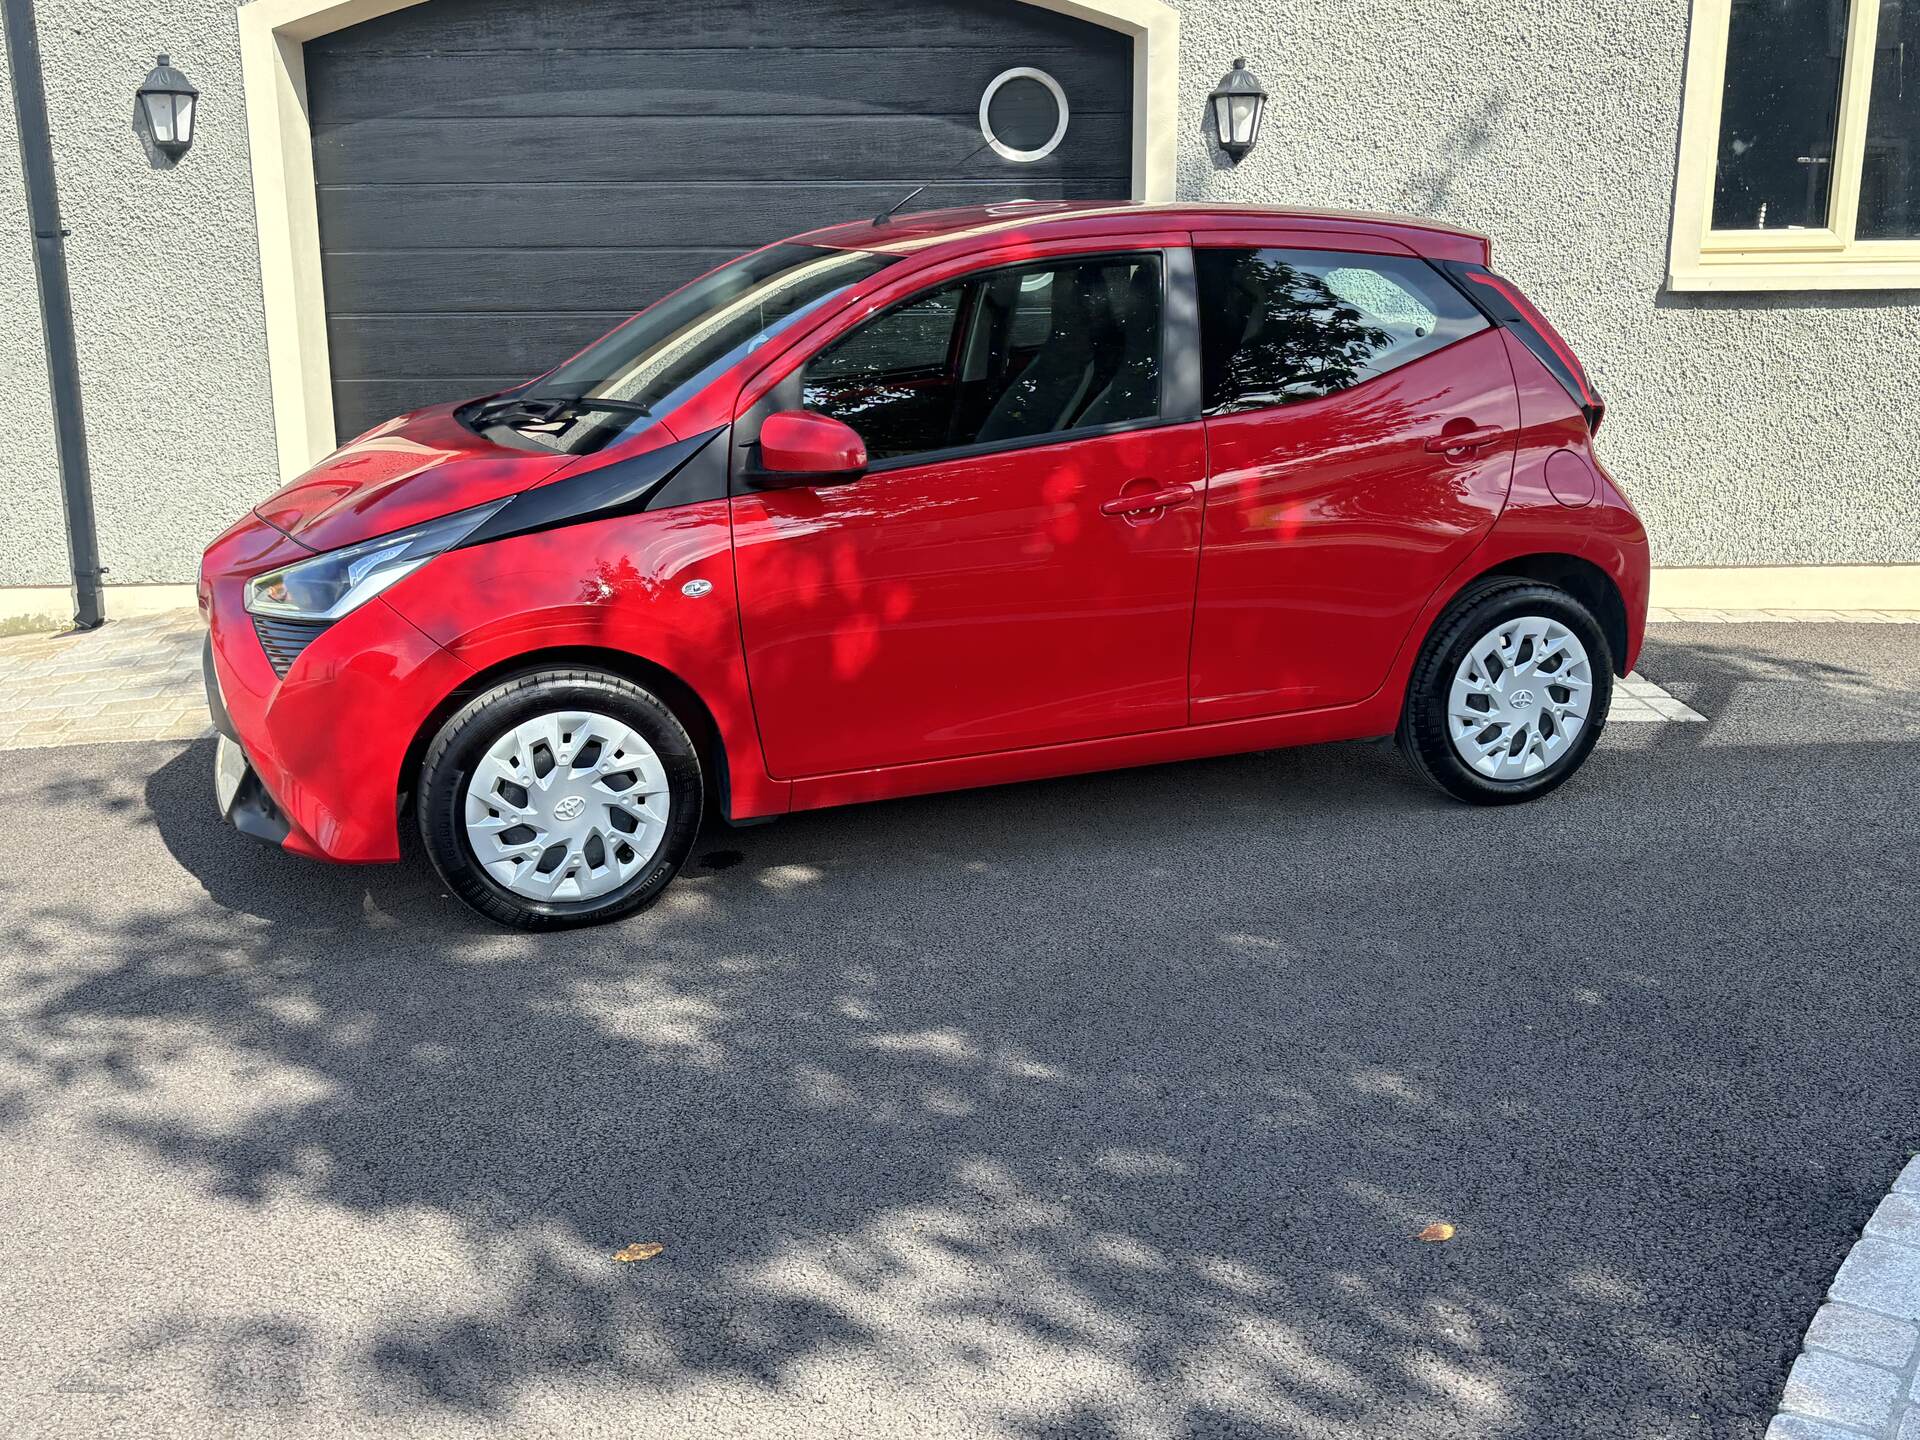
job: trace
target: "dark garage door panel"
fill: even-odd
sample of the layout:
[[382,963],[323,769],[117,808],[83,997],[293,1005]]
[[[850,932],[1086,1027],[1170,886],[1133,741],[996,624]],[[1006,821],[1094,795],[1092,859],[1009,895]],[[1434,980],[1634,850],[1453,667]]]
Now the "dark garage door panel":
[[[1010,0],[745,0],[694,8],[651,0],[432,0],[306,46],[337,430],[349,436],[397,411],[502,388],[550,366],[644,304],[750,245],[815,226],[874,213],[919,183],[934,181],[914,209],[1012,198],[1112,198],[1129,192],[1131,44],[1117,34]],[[1059,152],[1034,166],[976,155],[978,98],[993,74],[1028,63],[1050,71],[1067,89],[1075,123]]]
[[410,315],[335,318],[329,325],[329,342],[336,367],[350,374],[390,373],[428,378],[460,378],[478,375],[539,373],[629,318],[630,310],[596,312],[525,313],[503,328],[493,315],[449,314],[434,316],[429,326]]
[[992,0],[866,0],[717,0],[639,5],[613,0],[460,0],[456,10],[430,0],[309,43],[361,54],[401,51],[428,52],[575,51],[697,49],[720,50],[851,48],[880,50],[910,45],[950,49],[1030,49],[1050,45],[1084,52],[1089,25],[1045,9]]
[[[315,174],[320,186],[367,185],[483,184],[509,175],[539,175],[541,184],[630,182],[636,180],[636,157],[644,156],[647,182],[832,181],[854,175],[871,180],[909,181],[932,174],[1004,184],[1009,163],[989,151],[969,156],[982,145],[977,116],[878,115],[773,117],[606,117],[401,119],[320,127],[314,134]],[[1104,157],[1123,152],[1131,124],[1125,115],[1075,115],[1076,146],[1020,166],[1020,182],[1087,178]]]
[[[322,255],[351,250],[417,251],[572,246],[650,250],[661,247],[718,248],[732,256],[752,245],[841,220],[868,217],[904,196],[912,184],[897,181],[799,184],[769,181],[715,185],[657,184],[553,186],[512,182],[490,185],[406,187],[348,187],[323,194]],[[912,202],[913,210],[1011,199],[1006,186],[979,182],[933,184]],[[1116,181],[1021,185],[1015,193],[1032,198],[1113,198]],[[461,297],[476,289],[450,273],[439,280],[448,295]],[[326,271],[330,306],[349,298],[335,294],[331,267]],[[580,303],[598,309],[599,295],[582,295]],[[492,303],[482,291],[472,299]]]
[[339,251],[330,258],[328,276],[373,315],[470,312],[475,297],[483,297],[496,313],[565,311],[579,307],[583,297],[599,297],[613,309],[630,313],[649,284],[671,289],[734,256],[734,247],[663,246],[649,247],[546,244],[504,248],[442,248],[432,252],[433,263],[462,275],[460,289],[423,293],[419,282],[423,257],[419,251],[404,249]]
[[[924,112],[927,74],[935,67],[945,76],[944,92],[973,99],[964,109],[971,114],[987,84],[1009,64],[1005,43],[989,51],[891,44],[878,56],[874,49],[670,50],[410,51],[360,52],[352,63],[308,72],[311,111],[336,123],[378,118],[544,116],[556,114],[555,97],[565,96],[565,113],[578,116],[814,115]],[[1082,49],[1051,45],[1020,48],[1020,62],[1073,82],[1075,111],[1117,114],[1130,110],[1131,80],[1126,66],[1086,65]]]

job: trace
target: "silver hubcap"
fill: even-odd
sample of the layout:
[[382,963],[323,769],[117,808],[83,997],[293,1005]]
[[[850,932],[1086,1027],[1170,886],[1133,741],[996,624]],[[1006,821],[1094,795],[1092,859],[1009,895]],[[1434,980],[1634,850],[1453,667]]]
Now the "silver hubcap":
[[496,882],[518,896],[541,901],[591,900],[615,890],[646,868],[665,837],[671,799],[664,767],[652,747],[625,723],[598,712],[567,711],[536,717],[501,735],[476,766],[465,795],[465,831],[479,863]]
[[1589,721],[1593,690],[1589,657],[1577,636],[1561,622],[1538,616],[1524,616],[1503,623],[1476,641],[1454,675],[1448,703],[1449,731],[1455,750],[1472,769],[1493,780],[1516,780],[1534,777],[1562,762]]

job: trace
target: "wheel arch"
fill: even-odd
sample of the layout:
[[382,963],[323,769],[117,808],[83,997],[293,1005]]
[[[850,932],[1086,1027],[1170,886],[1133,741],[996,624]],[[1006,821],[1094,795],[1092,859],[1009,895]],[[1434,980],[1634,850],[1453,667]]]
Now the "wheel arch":
[[1614,673],[1624,677],[1630,639],[1626,606],[1619,586],[1601,566],[1578,556],[1560,552],[1543,552],[1505,559],[1470,577],[1450,597],[1441,614],[1468,588],[1488,578],[1510,576],[1552,584],[1574,596],[1595,616],[1607,641]]
[[716,718],[704,698],[678,674],[648,658],[616,649],[588,646],[562,646],[517,654],[474,673],[435,705],[414,736],[403,759],[395,799],[397,816],[411,806],[416,777],[435,736],[453,714],[476,696],[504,681],[536,670],[578,668],[599,669],[648,689],[667,705],[691,737],[708,782],[709,797],[723,817],[733,818],[729,757]]

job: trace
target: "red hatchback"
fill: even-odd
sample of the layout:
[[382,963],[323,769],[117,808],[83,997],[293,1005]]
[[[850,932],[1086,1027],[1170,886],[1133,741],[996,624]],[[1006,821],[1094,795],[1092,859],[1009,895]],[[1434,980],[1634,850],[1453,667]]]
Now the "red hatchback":
[[671,295],[553,371],[509,393],[396,418],[345,445],[214,542],[202,565],[221,808],[240,828],[307,855],[353,862],[397,859],[400,817],[411,805],[433,862],[458,895],[498,921],[540,928],[610,919],[650,902],[684,862],[708,807],[734,822],[847,802],[1391,732],[1419,772],[1461,800],[1505,804],[1563,783],[1591,751],[1642,638],[1649,580],[1645,531],[1591,449],[1604,410],[1570,349],[1513,285],[1490,272],[1486,239],[1419,220],[1213,207],[1026,203],[836,227],[751,252]]

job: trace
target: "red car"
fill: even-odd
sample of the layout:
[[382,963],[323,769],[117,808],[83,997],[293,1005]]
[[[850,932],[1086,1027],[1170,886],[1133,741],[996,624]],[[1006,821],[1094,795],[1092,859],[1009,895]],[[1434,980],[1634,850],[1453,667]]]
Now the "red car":
[[241,828],[302,854],[351,863],[396,860],[407,810],[453,891],[495,920],[536,929],[607,920],[648,904],[682,865],[710,809],[732,823],[842,803],[1392,732],[1417,770],[1460,800],[1506,804],[1552,790],[1582,765],[1643,639],[1649,564],[1643,525],[1592,453],[1603,407],[1567,344],[1490,262],[1486,238],[1422,220],[1220,207],[1022,203],[833,227],[749,253],[669,296],[548,374],[505,394],[399,417],[344,445],[209,546],[201,574],[221,809]]

